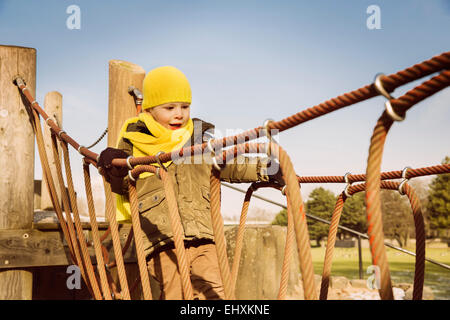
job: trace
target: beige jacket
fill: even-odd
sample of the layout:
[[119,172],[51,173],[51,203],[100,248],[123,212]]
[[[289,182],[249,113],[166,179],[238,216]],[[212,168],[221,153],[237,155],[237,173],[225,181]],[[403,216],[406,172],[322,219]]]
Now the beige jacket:
[[[168,173],[172,179],[185,239],[187,241],[198,239],[214,239],[211,220],[210,203],[210,178],[212,166],[211,161],[204,161],[197,163],[192,160],[200,158],[189,157],[189,163],[171,163],[168,168]],[[144,232],[144,242],[146,255],[150,254],[160,247],[173,243],[173,235],[168,214],[168,207],[162,182],[155,174],[146,178],[137,180],[136,185],[141,226]],[[231,163],[226,164],[220,175],[222,181],[248,183],[258,181],[268,181],[267,170],[267,158],[250,158],[241,156]],[[195,138],[194,134],[185,146],[202,143],[208,137],[208,133],[214,129],[213,125],[198,119],[194,118],[194,131],[203,133]],[[128,126],[127,131],[136,131],[151,134],[143,122],[139,121]],[[124,138],[119,143],[118,147],[128,154],[132,155],[132,143]],[[125,178],[121,194],[127,192],[127,182]]]

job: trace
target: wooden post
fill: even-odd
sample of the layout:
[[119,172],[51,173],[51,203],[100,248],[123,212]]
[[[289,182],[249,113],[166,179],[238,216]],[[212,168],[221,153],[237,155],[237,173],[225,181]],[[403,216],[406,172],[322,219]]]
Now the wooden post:
[[[44,107],[45,111],[49,117],[56,121],[59,127],[62,128],[62,96],[58,91],[54,91],[46,94],[44,101]],[[45,148],[50,166],[51,174],[54,179],[58,199],[62,199],[61,196],[61,191],[57,177],[56,167],[55,160],[53,156],[51,134],[50,127],[46,125],[43,125],[43,135]],[[45,175],[43,175],[41,189],[41,210],[54,210],[49,190],[48,189],[46,180]],[[59,154],[63,154],[62,153],[61,147],[58,145]]]
[[[28,111],[26,109],[21,97],[20,91],[12,81],[18,74],[24,79],[30,91],[35,97],[36,77],[36,50],[32,48],[0,45],[0,166],[2,170],[2,176],[0,180],[0,230],[31,229],[33,220],[34,174],[34,134]],[[21,269],[0,269],[0,300],[11,299],[32,299],[32,284],[33,276],[30,271]],[[8,265],[8,260],[0,258],[0,263]]]
[[[145,70],[141,67],[135,64],[129,62],[118,60],[111,60],[109,63],[109,97],[108,120],[108,147],[116,147],[118,136],[123,123],[129,118],[136,116],[136,108],[133,97],[128,92],[129,86],[133,86],[142,91],[142,85],[145,74]],[[114,209],[113,212],[115,212],[115,204],[106,203],[106,206],[113,205]]]

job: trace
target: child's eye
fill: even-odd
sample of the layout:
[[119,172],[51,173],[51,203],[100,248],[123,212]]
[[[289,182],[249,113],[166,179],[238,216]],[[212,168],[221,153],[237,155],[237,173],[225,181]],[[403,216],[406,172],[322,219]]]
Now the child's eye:
[[164,108],[167,110],[172,110],[175,108],[172,106],[168,106]]
[[189,108],[189,105],[183,105],[182,108],[185,109]]

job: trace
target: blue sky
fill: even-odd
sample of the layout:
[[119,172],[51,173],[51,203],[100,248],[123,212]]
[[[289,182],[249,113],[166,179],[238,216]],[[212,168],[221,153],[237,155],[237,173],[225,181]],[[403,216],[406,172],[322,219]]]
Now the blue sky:
[[[214,123],[222,136],[258,126],[267,118],[278,120],[341,94],[369,84],[379,72],[390,74],[449,50],[450,38],[450,0],[418,1],[362,1],[125,1],[29,1],[0,0],[0,44],[37,48],[37,99],[42,105],[46,92],[57,90],[63,95],[63,128],[81,144],[90,145],[107,127],[108,85],[108,61],[112,59],[126,60],[140,65],[147,71],[162,65],[174,65],[183,71],[191,83],[193,94],[191,115]],[[278,140],[290,156],[299,175],[342,175],[347,172],[360,173],[365,172],[370,137],[376,121],[384,107],[384,98],[379,97],[351,106],[281,133]],[[395,123],[388,136],[382,166],[382,171],[399,170],[407,166],[418,167],[438,164],[450,151],[450,88],[410,109],[404,122]],[[224,189],[224,198],[223,209],[224,215],[239,214],[243,196]],[[81,9],[81,29],[68,30],[66,7],[75,4]],[[381,29],[369,30],[365,24],[369,16],[366,11],[369,5],[378,5],[381,13]],[[422,81],[418,81],[394,91],[394,96],[398,96]],[[80,179],[76,186],[82,186],[82,174],[75,164],[79,155],[72,151],[74,170],[78,170]],[[285,202],[277,192],[263,191],[259,193]],[[304,185],[301,190],[305,199],[315,185]],[[256,201],[252,205],[274,211],[279,209]],[[341,191],[345,185],[325,185],[336,193]],[[97,153],[107,146],[104,141],[92,149]],[[41,178],[40,163],[36,161],[36,177]]]

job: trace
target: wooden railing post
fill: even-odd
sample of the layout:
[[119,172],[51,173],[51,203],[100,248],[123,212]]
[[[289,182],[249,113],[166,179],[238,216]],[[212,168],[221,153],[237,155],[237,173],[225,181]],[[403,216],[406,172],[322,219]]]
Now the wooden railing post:
[[[34,134],[28,111],[23,102],[20,91],[12,80],[19,75],[26,81],[27,86],[34,97],[36,85],[36,50],[32,48],[0,45],[0,167],[2,171],[0,182],[0,232],[8,230],[30,230],[32,227],[34,207],[33,208],[34,186]],[[0,269],[0,300],[12,299],[17,300],[27,300],[32,299],[32,286],[33,276],[31,271],[22,269]],[[0,257],[0,263],[4,265],[9,263],[8,257]],[[25,232],[22,238],[27,239],[30,235]]]
[[[109,87],[108,120],[108,147],[116,147],[118,136],[123,123],[129,118],[136,116],[136,109],[133,98],[128,92],[128,87],[133,86],[141,90],[144,77],[145,77],[145,70],[141,67],[135,64],[129,62],[118,60],[111,60],[109,63]],[[115,203],[106,203],[106,206],[113,206],[113,212],[115,212]]]
[[[56,121],[60,128],[62,128],[62,96],[58,91],[54,91],[46,94],[44,101],[44,105],[45,111],[49,117]],[[61,194],[61,189],[58,180],[56,179],[57,175],[55,161],[56,161],[53,157],[51,134],[49,126],[45,125],[43,127],[43,135],[45,147],[49,162],[51,174],[54,179],[58,199],[62,199]],[[43,174],[41,189],[41,209],[54,211],[53,205],[50,194],[48,190],[46,179]],[[62,154],[62,151],[59,145],[58,146],[59,154]]]

